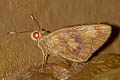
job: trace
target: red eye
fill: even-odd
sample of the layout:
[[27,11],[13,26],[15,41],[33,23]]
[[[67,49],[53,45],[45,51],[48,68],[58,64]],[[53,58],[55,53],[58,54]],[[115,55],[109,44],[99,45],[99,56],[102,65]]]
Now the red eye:
[[33,35],[34,38],[37,39],[40,37],[39,33],[37,32],[36,31]]

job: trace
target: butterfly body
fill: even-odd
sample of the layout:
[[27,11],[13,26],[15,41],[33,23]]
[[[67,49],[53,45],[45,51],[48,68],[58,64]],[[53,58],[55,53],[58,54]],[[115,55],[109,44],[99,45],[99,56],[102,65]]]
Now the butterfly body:
[[111,33],[111,27],[109,25],[103,24],[95,24],[91,25],[84,25],[68,27],[60,29],[59,29],[48,34],[49,35],[41,36],[38,40],[38,45],[39,47],[42,51],[43,55],[45,61],[46,61],[46,57],[44,57],[45,56],[47,56],[49,54],[55,56],[61,57],[71,61],[77,62],[81,63],[87,61],[95,51],[99,48],[106,42],[109,37]]

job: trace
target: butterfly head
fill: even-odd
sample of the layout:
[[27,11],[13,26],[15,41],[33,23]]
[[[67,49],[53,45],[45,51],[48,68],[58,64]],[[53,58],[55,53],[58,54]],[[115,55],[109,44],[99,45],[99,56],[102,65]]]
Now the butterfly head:
[[31,36],[32,40],[37,41],[39,38],[40,40],[41,34],[39,31],[33,31],[31,34]]
[[31,36],[32,40],[36,41],[42,37],[43,36],[47,35],[49,32],[50,34],[50,32],[43,29],[40,31],[33,31],[31,34]]

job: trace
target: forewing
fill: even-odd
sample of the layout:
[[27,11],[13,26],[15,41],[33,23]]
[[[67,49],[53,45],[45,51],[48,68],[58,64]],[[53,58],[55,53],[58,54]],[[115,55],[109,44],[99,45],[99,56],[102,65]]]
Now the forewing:
[[75,26],[73,27],[60,29],[48,35],[49,41],[47,41],[49,52],[54,55],[60,56],[72,61],[79,62],[87,61],[88,59],[92,54],[94,52],[107,40],[111,32],[110,27],[110,26],[102,24],[94,24],[96,25],[91,25]]
[[66,29],[68,30],[63,30],[56,32],[53,34],[49,36],[49,42],[48,40],[50,47],[49,45],[49,50],[51,54],[63,57],[66,59],[77,62],[82,62],[87,60],[91,55],[92,54],[91,51],[92,46],[91,45],[91,41],[89,37],[87,36],[86,35],[85,31],[81,31]]

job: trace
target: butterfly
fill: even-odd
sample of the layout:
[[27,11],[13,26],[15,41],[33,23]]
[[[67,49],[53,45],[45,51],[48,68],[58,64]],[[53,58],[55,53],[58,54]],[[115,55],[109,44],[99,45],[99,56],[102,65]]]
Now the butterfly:
[[[85,62],[91,57],[93,53],[101,47],[108,39],[111,33],[111,26],[104,24],[99,24],[81,25],[77,25],[66,27],[56,30],[52,32],[49,32],[42,29],[40,29],[40,26],[35,17],[32,14],[31,18],[38,24],[39,28],[39,30],[37,31],[33,31],[31,34],[31,39],[35,41],[40,49],[41,49],[43,56],[42,65],[46,63],[48,55],[56,56],[62,58],[66,59],[71,61],[80,63]],[[14,32],[9,32],[9,34],[17,34]]]

